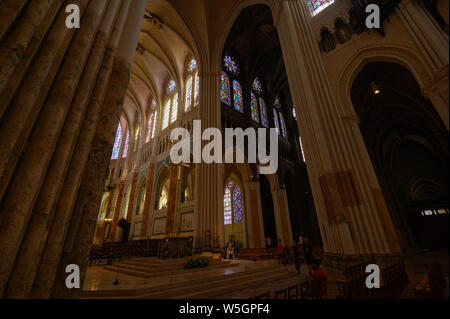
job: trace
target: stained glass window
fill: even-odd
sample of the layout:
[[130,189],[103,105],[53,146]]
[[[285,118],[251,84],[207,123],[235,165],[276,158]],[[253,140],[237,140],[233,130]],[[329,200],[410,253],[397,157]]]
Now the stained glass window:
[[167,87],[167,95],[171,95],[175,90],[176,88],[176,84],[174,80],[170,80]]
[[329,6],[334,3],[334,0],[308,0],[308,5],[310,9],[311,13],[311,14],[313,17],[320,13],[322,11]]
[[267,111],[265,102],[261,97],[259,100],[260,107],[261,123],[261,124],[266,127],[269,127],[269,124],[267,115]]
[[152,137],[153,126],[154,120],[154,114],[153,112],[150,116],[148,123],[146,138],[146,143],[148,143]]
[[221,83],[220,98],[221,102],[227,104],[225,105],[231,106],[231,100],[230,85],[230,81],[228,75],[224,72],[222,70],[221,75]]
[[301,136],[299,136],[299,141],[300,149],[302,157],[303,162],[307,163],[306,162],[306,160],[303,148],[303,145]]
[[255,95],[252,91],[251,93],[251,110],[252,118],[255,122],[259,123],[259,118],[258,109],[257,100]]
[[156,111],[155,110],[154,117],[154,123],[152,129],[151,138],[154,138],[155,137],[156,127],[158,119],[157,114],[158,116],[158,112]]
[[224,224],[228,225],[240,223],[243,221],[243,212],[242,195],[241,190],[234,182],[230,180],[225,190],[224,197]]
[[293,107],[292,112],[292,116],[295,118],[293,119],[297,119],[297,116],[295,107]]
[[243,221],[242,201],[240,188],[236,185],[233,191],[233,215],[234,222],[235,224],[240,223]]
[[177,120],[178,108],[178,93],[176,93],[172,98],[172,105],[171,118],[170,122],[171,124],[175,122]]
[[193,78],[194,77],[190,76],[187,81],[186,86],[186,95],[185,108],[185,112],[187,112],[191,110],[192,102],[192,96],[193,82]]
[[163,112],[162,126],[162,130],[166,129],[167,128],[169,123],[170,113],[171,100],[172,99],[168,98],[164,107]]
[[189,64],[188,67],[188,72],[191,73],[195,70],[197,69],[197,63],[195,59],[192,59]]
[[274,106],[278,109],[282,108],[281,107],[281,101],[279,97],[277,96],[274,101]]
[[234,80],[233,83],[234,101],[234,106],[235,110],[237,110],[241,112],[243,112],[243,107],[242,90],[241,86],[238,81]]
[[232,74],[236,76],[239,74],[239,68],[237,63],[231,56],[227,55],[226,55],[224,59],[224,65],[228,71]]
[[122,141],[122,129],[120,124],[120,122],[116,133],[115,142],[113,147],[112,158],[113,160],[118,159],[121,145]]
[[277,131],[277,134],[280,135],[280,131],[279,122],[278,115],[276,110],[274,107],[273,111],[274,121],[275,127]]
[[232,224],[232,210],[231,193],[230,189],[227,187],[225,191],[224,198],[224,223],[225,225],[229,225]]
[[261,94],[263,92],[262,85],[258,77],[254,79],[254,81],[252,86],[254,91],[259,94]]
[[126,136],[124,149],[122,157],[125,158],[126,158],[128,154],[129,140],[129,131],[127,131],[127,135]]
[[194,98],[194,104],[196,107],[199,103],[199,94],[200,80],[198,74],[199,73],[196,73],[195,77],[195,81]]
[[282,113],[280,113],[279,116],[280,125],[281,131],[283,138],[287,139],[288,135],[287,137],[287,131],[285,122],[284,117]]
[[137,128],[135,133],[134,144],[134,152],[136,152],[138,146],[139,140],[140,128]]

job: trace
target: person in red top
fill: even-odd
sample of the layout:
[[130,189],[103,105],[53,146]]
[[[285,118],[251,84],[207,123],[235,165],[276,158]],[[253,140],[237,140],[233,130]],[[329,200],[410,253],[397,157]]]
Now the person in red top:
[[313,263],[312,268],[313,270],[311,274],[312,275],[311,286],[311,294],[313,299],[326,299],[327,297],[327,277],[325,273],[320,266],[320,264],[318,260],[314,260]]
[[280,238],[278,241],[278,248],[279,264],[280,264],[284,262],[284,246]]

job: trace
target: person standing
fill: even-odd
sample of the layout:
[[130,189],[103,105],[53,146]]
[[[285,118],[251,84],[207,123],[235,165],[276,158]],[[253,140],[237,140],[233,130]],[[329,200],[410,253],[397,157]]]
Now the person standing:
[[303,240],[302,250],[303,250],[304,257],[305,261],[308,266],[309,271],[311,271],[311,267],[313,259],[312,254],[312,246],[309,241],[309,239],[305,237]]
[[278,258],[279,264],[280,264],[284,262],[284,246],[280,238],[278,241],[278,252],[279,260]]
[[293,260],[294,265],[298,275],[299,273],[300,275],[300,260],[299,247],[297,243],[295,242],[292,243],[291,251],[292,251],[291,253]]

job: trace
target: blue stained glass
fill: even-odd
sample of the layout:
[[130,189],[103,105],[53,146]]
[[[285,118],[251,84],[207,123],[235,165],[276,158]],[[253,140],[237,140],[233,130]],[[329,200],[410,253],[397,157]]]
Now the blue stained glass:
[[288,135],[287,136],[287,131],[285,122],[284,117],[282,113],[280,113],[279,116],[281,131],[283,138],[287,139]]
[[278,109],[282,108],[281,107],[281,102],[279,97],[276,97],[274,102],[274,106]]
[[168,84],[167,91],[167,95],[171,95],[175,90],[176,88],[176,84],[174,80],[170,80]]
[[185,108],[185,112],[187,112],[191,110],[192,102],[193,81],[192,75],[188,80],[187,80],[186,91],[186,97]]
[[261,97],[259,100],[260,107],[261,123],[261,124],[266,127],[269,127],[269,124],[267,114],[267,110],[266,105],[263,99]]
[[243,221],[242,199],[241,195],[241,191],[239,187],[237,186],[236,185],[233,191],[233,208],[234,222],[235,224],[240,223]]
[[259,118],[258,109],[257,100],[255,95],[252,91],[251,93],[251,110],[252,118],[255,122],[259,123]]
[[226,55],[224,59],[224,65],[228,71],[232,74],[236,76],[239,74],[239,68],[237,63],[231,56],[227,55]]
[[234,101],[234,106],[235,110],[237,110],[243,113],[243,104],[242,93],[242,89],[238,81],[234,80],[233,83]]
[[121,145],[122,141],[122,129],[120,123],[119,124],[115,138],[115,142],[113,147],[112,158],[113,160],[118,159]]
[[222,72],[221,75],[221,81],[220,98],[221,102],[229,106],[231,106],[231,99],[230,86],[230,82],[229,78],[225,72]]
[[252,87],[253,85],[253,89],[256,93],[261,94],[263,92],[262,85],[258,77],[254,80]]
[[188,72],[191,73],[195,70],[197,69],[197,63],[195,59],[192,59],[189,64],[188,67]]
[[329,6],[334,3],[334,0],[308,0],[308,5],[310,9],[311,13],[311,14],[313,17],[320,13],[322,11]]
[[275,127],[277,131],[277,134],[280,135],[280,131],[279,124],[278,115],[276,110],[275,108],[273,109],[274,121]]
[[224,196],[224,223],[225,225],[229,225],[232,224],[232,207],[231,196],[231,192],[229,188],[226,188]]

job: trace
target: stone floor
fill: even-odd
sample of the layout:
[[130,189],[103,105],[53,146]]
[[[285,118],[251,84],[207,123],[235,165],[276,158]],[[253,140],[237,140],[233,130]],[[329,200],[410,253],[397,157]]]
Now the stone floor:
[[[124,274],[120,274],[105,270],[101,267],[90,267],[87,273],[84,289],[89,291],[102,290],[116,290],[120,293],[120,289],[137,289],[168,285],[188,280],[194,280],[197,278],[204,278],[212,276],[225,275],[265,267],[286,267],[292,274],[291,278],[270,282],[254,287],[243,289],[215,297],[222,299],[246,299],[270,291],[274,291],[294,285],[309,279],[309,272],[306,265],[302,265],[300,275],[297,275],[293,265],[281,266],[275,260],[263,261],[254,261],[238,260],[231,263],[238,263],[238,266],[208,270],[207,268],[203,271],[190,274],[174,275],[157,278],[137,278]],[[413,291],[416,284],[421,281],[434,260],[439,260],[441,264],[447,283],[449,276],[449,252],[444,250],[440,251],[417,250],[413,251],[409,251],[405,256],[407,270],[410,283],[401,296],[402,299],[408,299],[415,298]],[[324,267],[324,270],[328,277],[328,298],[333,299],[337,297],[337,286],[336,281],[344,276],[341,271]],[[444,296],[448,299],[448,285]],[[114,281],[118,281],[119,285],[114,285]]]

